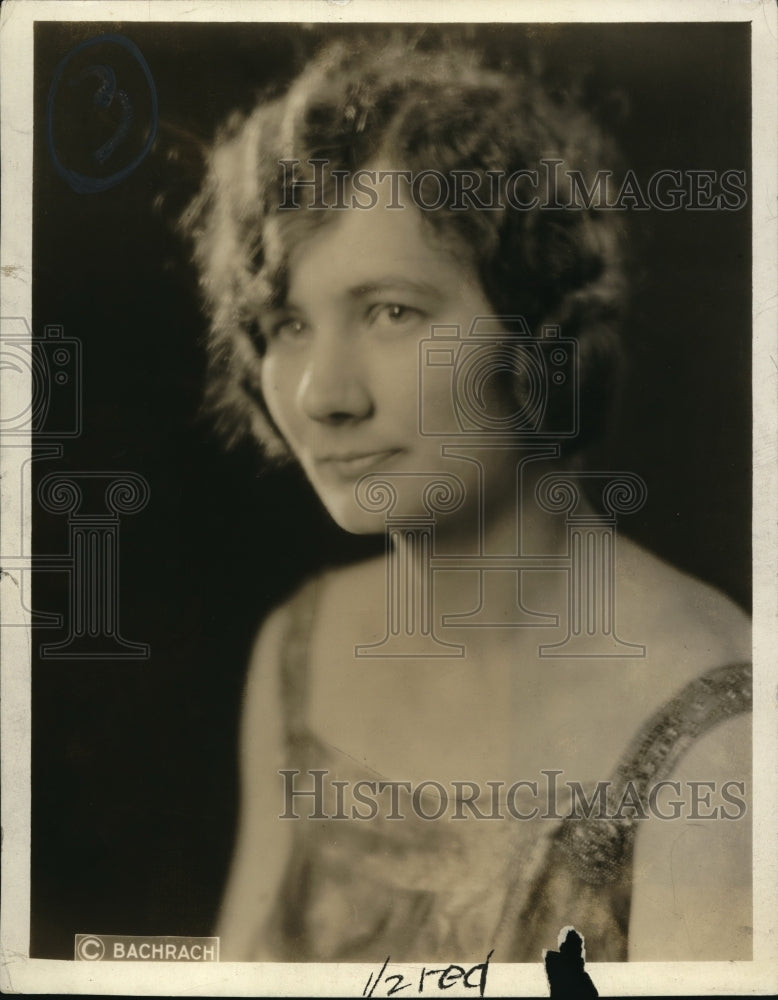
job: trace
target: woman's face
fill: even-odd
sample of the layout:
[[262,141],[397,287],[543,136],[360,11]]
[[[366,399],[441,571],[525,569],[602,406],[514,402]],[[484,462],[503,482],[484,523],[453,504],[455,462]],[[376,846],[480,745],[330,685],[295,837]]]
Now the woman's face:
[[[445,426],[452,407],[452,381],[445,365],[433,371],[420,373],[420,343],[430,336],[431,325],[457,326],[465,337],[475,316],[489,316],[492,310],[464,253],[459,260],[452,246],[438,241],[415,208],[389,209],[381,205],[369,210],[349,209],[342,211],[297,248],[290,257],[288,296],[283,308],[266,312],[260,319],[268,341],[261,375],[265,400],[274,421],[336,523],[351,533],[382,531],[383,516],[364,509],[355,499],[355,484],[368,473],[386,473],[418,495],[418,511],[423,487],[420,476],[396,476],[405,473],[454,473],[465,483],[465,507],[474,508],[479,498],[476,465],[443,457],[442,444],[463,443],[453,427],[450,438],[420,433],[420,403],[424,409],[424,423]],[[506,452],[506,474],[515,478],[515,464]]]

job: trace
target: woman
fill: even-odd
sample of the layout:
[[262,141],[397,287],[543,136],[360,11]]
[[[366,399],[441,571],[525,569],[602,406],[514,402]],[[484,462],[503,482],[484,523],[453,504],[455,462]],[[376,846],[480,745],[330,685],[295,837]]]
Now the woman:
[[[581,475],[584,448],[602,426],[618,373],[618,320],[625,293],[622,215],[582,204],[600,166],[614,166],[614,149],[572,98],[553,94],[536,73],[520,76],[483,68],[470,53],[425,51],[390,41],[378,51],[334,46],[321,53],[283,95],[232,121],[214,148],[205,186],[187,214],[211,317],[212,402],[230,434],[251,433],[271,455],[297,460],[336,523],[353,533],[388,532],[388,554],[311,580],[261,628],[249,669],[243,720],[241,825],[220,925],[223,959],[304,961],[447,960],[537,961],[565,925],[577,926],[592,960],[749,958],[750,844],[747,820],[750,632],[745,616],[723,596],[620,537],[614,558],[614,488],[641,492],[637,477]],[[605,511],[586,500],[582,482],[602,492]]]

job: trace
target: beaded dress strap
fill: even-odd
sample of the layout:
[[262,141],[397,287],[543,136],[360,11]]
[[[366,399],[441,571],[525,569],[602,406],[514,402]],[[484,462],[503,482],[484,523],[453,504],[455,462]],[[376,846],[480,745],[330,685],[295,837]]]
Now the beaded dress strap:
[[281,682],[281,696],[287,745],[296,745],[304,734],[309,692],[308,674],[310,651],[310,640],[319,598],[319,580],[315,577],[305,582],[290,600],[288,626],[285,633],[280,658]]
[[635,815],[620,815],[625,793],[630,792],[629,803],[640,802],[634,812],[647,814],[648,797],[653,785],[671,773],[676,764],[693,743],[719,723],[752,709],[752,669],[750,663],[741,662],[717,667],[690,682],[643,725],[627,748],[608,785],[605,818],[566,818],[560,829],[559,837],[570,866],[578,877],[592,884],[605,884],[618,881],[630,861],[637,820]]

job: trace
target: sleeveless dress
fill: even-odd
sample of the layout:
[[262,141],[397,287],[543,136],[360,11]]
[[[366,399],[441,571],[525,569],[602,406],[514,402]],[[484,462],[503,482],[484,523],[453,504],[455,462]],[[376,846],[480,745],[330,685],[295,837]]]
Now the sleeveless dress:
[[[645,810],[649,788],[668,774],[691,744],[716,724],[751,709],[751,667],[746,662],[717,667],[689,683],[641,727],[625,751],[610,780],[605,817],[569,817],[569,788],[559,785],[554,819],[478,819],[429,821],[405,808],[403,822],[387,818],[388,808],[369,821],[307,818],[289,823],[293,844],[279,897],[263,933],[263,951],[284,962],[391,961],[483,961],[491,950],[493,962],[538,962],[545,948],[555,949],[561,928],[572,925],[585,937],[587,956],[592,961],[626,961],[634,838],[640,822],[629,809],[617,808],[629,784]],[[308,727],[306,718],[308,641],[316,605],[316,582],[303,588],[294,599],[281,665],[281,693],[288,768],[300,770],[301,787],[310,787],[309,770],[327,770],[324,811],[329,818],[338,813],[332,781],[375,780],[376,776],[323,744]],[[532,810],[518,795],[514,805],[525,814]]]

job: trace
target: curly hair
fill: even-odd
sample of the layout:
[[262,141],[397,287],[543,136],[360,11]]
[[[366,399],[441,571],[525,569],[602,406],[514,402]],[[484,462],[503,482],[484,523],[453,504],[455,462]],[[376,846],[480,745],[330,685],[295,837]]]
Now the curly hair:
[[[543,159],[561,161],[565,169],[543,174],[537,206],[528,209],[511,204],[461,211],[447,205],[422,214],[441,236],[466,244],[494,315],[522,315],[534,332],[544,323],[560,324],[564,335],[578,338],[582,428],[572,447],[580,448],[599,433],[616,383],[619,357],[618,322],[625,295],[624,251],[619,214],[569,204],[569,170],[576,171],[590,184],[602,164],[615,165],[616,148],[572,94],[555,91],[535,68],[522,72],[485,67],[472,50],[454,49],[423,51],[395,39],[377,45],[332,43],[315,56],[281,96],[260,100],[248,115],[235,114],[224,126],[211,151],[203,187],[180,219],[182,228],[191,237],[209,317],[207,405],[229,443],[249,434],[272,456],[286,455],[286,447],[268,414],[261,393],[262,342],[256,328],[257,304],[283,302],[288,255],[295,244],[337,212],[288,210],[302,179],[310,181],[310,161],[327,160],[326,185],[332,185],[334,172],[352,173],[380,161],[416,174],[434,168],[440,175],[464,170],[485,178],[535,170]],[[298,164],[290,181],[289,160]]]

